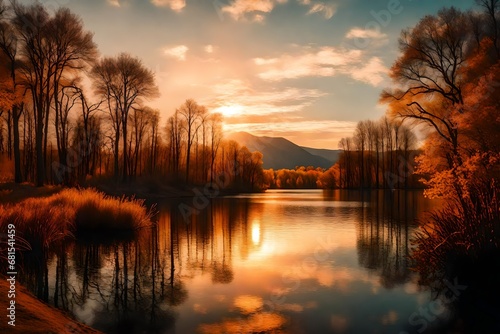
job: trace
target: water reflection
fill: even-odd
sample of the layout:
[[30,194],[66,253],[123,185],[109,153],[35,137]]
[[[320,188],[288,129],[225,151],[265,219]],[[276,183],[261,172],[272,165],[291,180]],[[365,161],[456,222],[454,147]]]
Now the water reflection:
[[246,195],[214,200],[206,208],[186,222],[178,209],[178,203],[163,203],[155,225],[151,230],[143,231],[133,240],[110,243],[79,241],[54,251],[23,277],[25,284],[38,295],[74,315],[79,320],[108,333],[140,333],[149,332],[176,333],[335,332],[397,331],[407,327],[408,316],[428,299],[428,294],[419,292],[407,259],[410,246],[409,241],[416,226],[414,219],[431,206],[416,192],[375,192],[367,193],[343,191],[276,191],[264,194]]
[[418,200],[415,204],[415,193],[396,193],[387,198],[385,192],[374,192],[369,200],[370,210],[359,210],[359,219],[357,245],[360,265],[365,267],[377,273],[380,277],[383,287],[390,288],[408,282],[410,275],[409,253],[410,247],[410,231],[416,227],[415,219],[417,215],[415,209],[418,205]]

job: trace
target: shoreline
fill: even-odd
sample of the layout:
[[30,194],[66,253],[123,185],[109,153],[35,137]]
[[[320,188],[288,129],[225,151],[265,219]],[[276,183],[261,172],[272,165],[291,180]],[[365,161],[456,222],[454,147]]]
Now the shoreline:
[[[165,185],[149,185],[138,182],[133,182],[126,184],[105,182],[100,184],[89,184],[79,186],[82,188],[93,188],[109,196],[118,197],[131,197],[139,199],[144,199],[148,201],[157,201],[171,199],[187,199],[200,196],[200,193],[210,198],[209,194],[206,194],[203,186],[197,185],[187,186],[185,185],[177,187]],[[47,185],[40,188],[28,183],[17,184],[12,181],[7,183],[0,183],[0,204],[14,204],[29,198],[47,197],[57,193],[65,189],[70,189],[75,187]],[[257,191],[246,191],[225,189],[219,190],[210,190],[216,192],[215,197],[228,196],[249,193],[260,193]]]
[[[91,334],[103,334],[101,332],[77,321],[61,310],[54,307],[38,299],[23,286],[16,282],[15,303],[15,327],[7,323],[8,318],[4,316],[0,324],[0,332],[5,333],[68,333]],[[0,304],[5,313],[9,302],[7,295],[9,288],[5,275],[0,274]]]

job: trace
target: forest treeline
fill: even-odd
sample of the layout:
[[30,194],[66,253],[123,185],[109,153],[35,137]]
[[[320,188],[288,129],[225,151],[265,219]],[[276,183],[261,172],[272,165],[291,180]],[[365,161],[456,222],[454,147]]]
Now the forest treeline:
[[147,101],[160,96],[153,72],[144,66],[141,60],[125,53],[112,57],[100,57],[92,33],[86,30],[81,19],[67,8],[59,8],[52,15],[39,3],[23,5],[15,1],[8,5],[0,0],[0,153],[5,152],[8,161],[2,161],[3,167],[12,165],[15,182],[32,182],[39,186],[46,184],[62,184],[72,185],[83,182],[90,177],[107,178],[125,182],[144,176],[153,176],[165,181],[192,184],[218,181],[226,186],[255,190],[263,187],[262,154],[250,151],[234,142],[222,139],[222,116],[211,112],[191,99],[186,100],[164,124],[160,124],[159,111],[148,106]]
[[413,174],[415,166],[415,157],[418,153],[417,148],[417,138],[409,126],[397,120],[390,120],[386,116],[377,122],[370,120],[358,122],[353,137],[342,138],[339,143],[339,147],[342,151],[337,166],[338,173],[337,184],[339,188],[386,188],[390,189],[401,188],[414,188],[422,186],[417,175]]
[[358,122],[352,137],[341,138],[339,145],[341,151],[338,161],[329,169],[299,166],[294,169],[264,170],[264,184],[266,188],[287,189],[379,189],[409,189],[420,188],[424,185],[418,180],[422,177],[413,173],[416,167],[415,157],[419,154],[417,137],[409,126],[398,120],[392,120],[387,117],[384,117],[378,121],[367,120]]

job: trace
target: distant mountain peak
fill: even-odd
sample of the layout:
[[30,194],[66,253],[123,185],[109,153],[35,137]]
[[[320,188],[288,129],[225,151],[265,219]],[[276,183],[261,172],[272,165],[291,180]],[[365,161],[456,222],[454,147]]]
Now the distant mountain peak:
[[266,170],[270,168],[277,169],[293,169],[297,166],[309,166],[325,168],[331,167],[338,160],[339,150],[318,149],[302,147],[282,137],[256,136],[244,131],[230,133],[226,138],[234,140],[240,144],[245,146],[251,151],[260,151],[263,155],[263,166]]

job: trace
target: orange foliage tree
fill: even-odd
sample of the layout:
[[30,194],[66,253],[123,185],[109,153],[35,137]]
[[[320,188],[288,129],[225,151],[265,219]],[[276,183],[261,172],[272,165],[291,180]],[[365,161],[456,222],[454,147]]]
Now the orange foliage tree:
[[492,11],[495,18],[499,15],[498,1],[480,1],[486,10],[482,13],[461,11],[455,8],[441,9],[436,16],[425,16],[415,27],[403,31],[399,42],[401,54],[392,67],[390,74],[394,82],[394,88],[384,91],[380,100],[389,104],[388,114],[392,117],[425,125],[430,130],[421,155],[417,159],[417,173],[425,176],[424,181],[427,187],[426,195],[430,197],[441,197],[446,199],[445,209],[432,215],[431,224],[424,225],[418,237],[419,244],[416,254],[428,268],[444,268],[451,255],[477,256],[485,252],[500,248],[500,188],[498,184],[500,173],[500,107],[498,100],[500,89],[500,55],[498,51],[498,27],[495,20],[490,20]]

